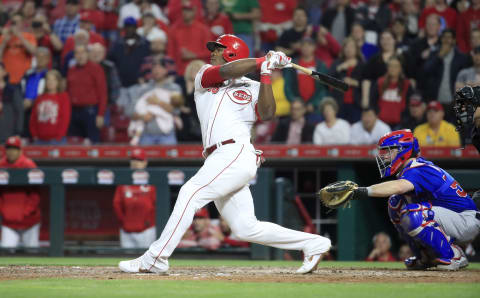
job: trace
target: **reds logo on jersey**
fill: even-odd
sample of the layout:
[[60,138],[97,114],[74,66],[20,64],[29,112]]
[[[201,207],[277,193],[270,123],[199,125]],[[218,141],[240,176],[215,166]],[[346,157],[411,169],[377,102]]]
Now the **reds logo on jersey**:
[[234,90],[229,92],[228,91],[228,95],[231,100],[237,104],[244,105],[249,104],[252,100],[252,96],[250,91],[248,90]]

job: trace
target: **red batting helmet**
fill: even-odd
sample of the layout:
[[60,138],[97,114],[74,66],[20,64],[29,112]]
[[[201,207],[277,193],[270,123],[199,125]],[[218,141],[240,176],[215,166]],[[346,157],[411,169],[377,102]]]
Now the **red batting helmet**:
[[223,58],[228,62],[249,57],[249,49],[247,45],[243,40],[239,38],[234,35],[228,34],[219,36],[216,41],[207,42],[207,47],[212,53],[216,47],[221,47],[225,49],[223,52]]

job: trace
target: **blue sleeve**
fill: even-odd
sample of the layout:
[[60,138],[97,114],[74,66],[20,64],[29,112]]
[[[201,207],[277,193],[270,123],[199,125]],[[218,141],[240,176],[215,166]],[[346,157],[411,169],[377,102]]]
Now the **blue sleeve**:
[[29,76],[26,80],[25,89],[24,98],[31,100],[34,100],[37,96],[37,92],[35,84],[32,84],[32,83]]
[[414,185],[414,193],[418,196],[425,193],[432,193],[440,187],[443,181],[436,171],[436,170],[428,166],[422,166],[420,167],[412,168],[408,169],[401,175],[399,179],[404,179],[410,182]]

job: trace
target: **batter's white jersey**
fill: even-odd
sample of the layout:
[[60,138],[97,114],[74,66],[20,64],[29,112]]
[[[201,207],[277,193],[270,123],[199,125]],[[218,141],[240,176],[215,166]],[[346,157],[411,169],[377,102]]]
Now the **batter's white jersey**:
[[195,90],[194,95],[197,111],[201,126],[203,146],[207,148],[215,144],[226,140],[233,139],[238,142],[249,143],[251,135],[251,128],[257,119],[256,112],[256,107],[259,95],[260,83],[244,77],[238,79],[225,81],[220,87],[203,88],[201,82],[204,71],[213,65],[207,64],[200,69],[195,78]]

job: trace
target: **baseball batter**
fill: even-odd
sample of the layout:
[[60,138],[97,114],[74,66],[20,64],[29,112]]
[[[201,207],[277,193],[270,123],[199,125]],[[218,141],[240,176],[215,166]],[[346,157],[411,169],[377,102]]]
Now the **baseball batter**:
[[376,158],[378,167],[382,178],[396,175],[397,180],[385,182],[367,187],[359,187],[353,182],[338,182],[324,188],[320,192],[323,201],[328,203],[328,196],[338,206],[338,198],[353,199],[372,197],[389,197],[388,208],[390,219],[402,236],[409,244],[415,256],[405,260],[406,269],[420,270],[435,267],[444,270],[456,270],[468,266],[468,261],[461,247],[473,241],[480,231],[480,215],[475,204],[471,198],[451,175],[431,162],[420,157],[420,148],[417,140],[410,130],[399,130],[384,135],[378,142],[379,153]]
[[[173,211],[161,235],[140,258],[120,262],[119,267],[122,271],[131,273],[142,272],[164,273],[169,269],[168,259],[192,222],[195,212],[210,202],[214,202],[219,212],[238,239],[288,250],[303,250],[305,257],[303,264],[296,273],[308,273],[314,270],[321,259],[321,255],[331,248],[331,240],[317,235],[291,230],[272,223],[259,221],[255,217],[253,200],[247,183],[254,178],[261,159],[261,152],[256,151],[250,142],[252,126],[257,119],[266,120],[273,118],[276,108],[270,80],[272,70],[282,68],[290,64],[290,58],[279,52],[271,52],[265,57],[254,59],[248,59],[249,49],[242,40],[232,35],[222,35],[216,41],[207,43],[207,47],[211,52],[211,63],[202,67],[196,76],[194,96],[201,126],[205,160],[204,164],[194,176],[182,186]],[[260,83],[244,77],[251,72],[260,72],[261,78]]]

